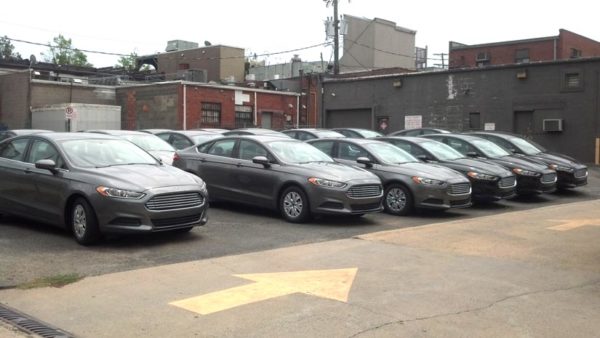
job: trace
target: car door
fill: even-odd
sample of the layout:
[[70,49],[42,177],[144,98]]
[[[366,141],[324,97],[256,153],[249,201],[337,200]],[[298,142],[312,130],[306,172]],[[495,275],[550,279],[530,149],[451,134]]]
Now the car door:
[[209,190],[209,197],[217,199],[236,200],[237,197],[235,191],[237,182],[234,175],[236,175],[238,160],[233,157],[234,148],[237,142],[237,138],[226,138],[228,139],[218,140],[213,143],[207,148],[205,153],[199,153],[196,162],[193,166],[198,175],[205,181]]
[[24,161],[28,148],[30,137],[23,137],[4,142],[0,146],[0,209],[7,213],[13,213],[26,216],[29,213],[28,206],[31,203],[28,201],[35,193],[34,181],[30,179],[31,165]]
[[[235,177],[237,182],[236,187],[237,196],[241,202],[259,205],[269,207],[276,205],[278,186],[278,177],[272,166],[277,166],[275,159],[267,150],[267,149],[255,141],[243,139],[239,141],[237,154],[238,160]],[[264,156],[273,163],[270,168],[260,164],[253,163],[252,159],[257,156]]]
[[[31,202],[30,208],[32,215],[36,218],[45,220],[53,224],[60,224],[64,223],[62,217],[63,207],[69,191],[69,180],[64,176],[66,171],[65,163],[58,151],[52,144],[45,140],[39,139],[33,139],[25,161],[30,164],[29,175],[34,184],[34,188],[33,195],[27,200]],[[39,169],[35,167],[35,163],[40,160],[48,160],[53,160],[56,164],[58,170],[54,173],[45,169]]]

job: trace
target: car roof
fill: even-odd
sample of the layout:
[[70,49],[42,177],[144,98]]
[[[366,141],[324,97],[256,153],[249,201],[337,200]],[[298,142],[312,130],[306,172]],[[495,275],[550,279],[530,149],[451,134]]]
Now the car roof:
[[472,135],[461,134],[449,133],[445,133],[441,134],[433,134],[423,135],[423,138],[438,137],[451,137],[464,140],[464,141],[481,140],[482,140],[482,138]]
[[26,135],[29,136],[33,136],[55,141],[71,140],[90,139],[120,139],[120,138],[113,136],[105,134],[96,133],[80,132],[52,132],[50,133],[41,133],[33,135]]
[[422,137],[406,136],[386,136],[377,139],[392,139],[403,140],[414,143],[418,143],[429,142],[434,141],[434,140]]
[[171,129],[145,129],[141,130],[138,130],[142,132],[154,134],[164,132],[171,131]]
[[201,130],[167,130],[159,133],[172,133],[186,135],[190,136],[199,135],[222,135],[221,133],[209,131]]
[[94,133],[100,133],[105,134],[118,136],[123,135],[149,135],[149,133],[141,132],[142,131],[126,130],[88,130],[85,132]]
[[502,132],[498,131],[499,132],[481,131],[477,131],[473,132],[465,133],[468,135],[490,135],[500,137],[504,139],[509,139],[515,137],[522,137],[518,135],[506,132]]
[[301,143],[305,143],[294,138],[282,137],[275,135],[264,134],[258,135],[250,134],[252,135],[226,135],[222,138],[215,139],[205,142],[211,142],[219,140],[229,139],[233,138],[240,139],[248,139],[255,140],[260,142],[281,141],[295,141]]

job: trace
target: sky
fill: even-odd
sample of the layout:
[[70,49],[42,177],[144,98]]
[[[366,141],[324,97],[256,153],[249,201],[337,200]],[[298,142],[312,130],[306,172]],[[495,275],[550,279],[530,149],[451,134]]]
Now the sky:
[[[4,2],[0,19],[0,35],[12,38],[15,49],[24,59],[34,54],[37,60],[43,60],[48,47],[14,41],[21,40],[35,43],[48,44],[59,34],[71,39],[73,47],[87,51],[88,61],[96,67],[109,67],[117,64],[119,56],[99,54],[91,51],[128,55],[133,52],[142,55],[164,52],[168,41],[177,39],[196,42],[203,46],[205,40],[213,44],[244,48],[246,55],[258,54],[258,60],[265,60],[268,65],[289,62],[295,53],[304,61],[333,60],[332,45],[305,48],[326,43],[324,20],[333,16],[333,8],[321,0],[242,0],[141,2],[137,1],[70,1],[60,0],[48,1],[30,0],[26,2]],[[473,44],[555,36],[563,28],[600,42],[600,26],[598,22],[600,3],[595,0],[587,1],[525,0],[485,1],[445,0],[412,1],[388,0],[339,0],[339,13],[372,19],[379,18],[395,22],[399,26],[416,31],[416,47],[429,47],[429,66],[440,62],[438,53],[448,53],[448,41]]]

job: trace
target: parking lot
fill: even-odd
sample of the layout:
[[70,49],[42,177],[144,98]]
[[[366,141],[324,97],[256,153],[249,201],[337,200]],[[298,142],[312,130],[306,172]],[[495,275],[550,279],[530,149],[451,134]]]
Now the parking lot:
[[220,203],[211,206],[209,213],[210,220],[206,226],[195,228],[190,234],[157,234],[145,236],[115,237],[107,239],[92,247],[83,247],[74,242],[71,236],[62,230],[12,217],[5,217],[0,220],[0,287],[6,288],[29,282],[38,278],[69,274],[74,274],[83,277],[156,266],[260,251],[297,245],[349,238],[370,233],[425,225],[431,223],[436,223],[531,209],[600,198],[600,169],[590,166],[589,184],[575,190],[479,205],[470,208],[439,212],[423,211],[407,217],[392,216],[382,213],[367,215],[361,218],[329,217],[318,218],[306,224],[287,223],[275,212],[237,205]]
[[[506,202],[448,213],[425,214],[402,218],[382,214],[367,216],[364,220],[324,219],[305,225],[284,224],[277,215],[225,205],[214,208],[209,228],[194,230],[191,236],[163,238],[145,237],[110,239],[92,248],[81,248],[68,235],[39,229],[23,223],[4,225],[18,243],[11,246],[12,263],[7,270],[22,272],[20,278],[48,273],[90,273],[84,280],[59,288],[10,289],[0,290],[2,303],[79,337],[104,337],[127,336],[162,337],[214,336],[249,337],[279,336],[294,337],[319,336],[344,337],[445,336],[526,337],[591,337],[598,333],[599,275],[597,236],[600,229],[600,205],[598,199],[598,172],[593,168],[589,185],[580,191]],[[2,254],[2,267],[6,268],[6,254]]]

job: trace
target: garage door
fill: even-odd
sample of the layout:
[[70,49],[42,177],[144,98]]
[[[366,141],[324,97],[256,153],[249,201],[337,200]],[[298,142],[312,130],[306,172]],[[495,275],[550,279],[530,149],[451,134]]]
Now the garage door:
[[327,110],[326,119],[326,128],[339,128],[343,127],[352,128],[360,128],[371,129],[373,124],[372,118],[371,109],[357,109],[353,110]]

